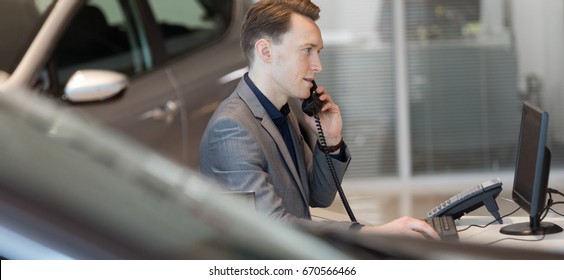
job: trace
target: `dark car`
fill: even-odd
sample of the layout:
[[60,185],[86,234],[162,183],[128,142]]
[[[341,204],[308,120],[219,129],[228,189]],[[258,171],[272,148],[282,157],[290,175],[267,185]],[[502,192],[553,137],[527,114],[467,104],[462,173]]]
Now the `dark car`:
[[196,168],[200,138],[209,118],[219,103],[231,92],[246,69],[246,63],[239,46],[239,27],[243,16],[251,0],[178,0],[174,1],[144,0],[125,1],[115,0],[1,0],[0,5],[0,90],[18,88],[33,89],[55,101],[71,107],[117,129],[181,164]]
[[[243,1],[185,0],[180,1],[140,0],[125,1],[111,0],[87,1],[63,0],[1,0],[0,5],[0,198],[0,258],[7,259],[368,259],[563,258],[555,254],[380,236],[362,236],[349,232],[333,232],[316,228],[296,228],[270,220],[226,195],[220,188],[183,165],[195,165],[200,136],[208,118],[222,99],[230,93],[236,81],[245,71],[243,58],[238,46],[238,26],[247,3]],[[181,22],[193,18],[195,22]]]
[[226,194],[215,184],[206,180],[193,171],[171,161],[139,144],[128,137],[113,133],[89,119],[55,106],[26,92],[1,92],[0,97],[0,259],[256,259],[347,259],[351,257],[316,237],[272,221],[254,212],[252,206],[237,199],[237,194]]
[[227,193],[218,186],[191,170],[168,159],[130,138],[105,127],[86,117],[27,92],[0,92],[0,259],[222,259],[282,259],[286,260],[339,259],[562,259],[561,254],[538,251],[511,249],[450,242],[431,241],[389,236],[371,236],[322,228],[296,227],[272,220],[257,212],[236,193]]

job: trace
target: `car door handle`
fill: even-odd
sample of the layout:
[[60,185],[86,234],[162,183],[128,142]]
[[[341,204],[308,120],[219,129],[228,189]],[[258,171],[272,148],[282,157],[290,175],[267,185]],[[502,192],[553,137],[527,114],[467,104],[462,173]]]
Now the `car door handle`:
[[180,111],[180,102],[177,100],[169,100],[160,106],[145,112],[141,115],[140,119],[145,120],[150,119],[163,122],[166,124],[170,124],[179,113]]

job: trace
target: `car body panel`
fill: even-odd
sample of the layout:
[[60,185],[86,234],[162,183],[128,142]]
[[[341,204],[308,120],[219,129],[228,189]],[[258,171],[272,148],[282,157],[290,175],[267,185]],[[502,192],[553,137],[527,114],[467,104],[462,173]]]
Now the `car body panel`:
[[[53,62],[54,51],[59,48],[58,42],[68,38],[63,35],[68,31],[67,26],[75,26],[73,17],[83,17],[82,10],[87,5],[103,3],[108,6],[109,2],[58,0],[17,68],[4,82],[0,82],[0,89],[8,90],[13,88],[36,89],[38,84],[47,85],[46,93],[54,100],[88,115],[114,128],[175,161],[191,168],[197,168],[199,143],[207,122],[220,102],[229,95],[236,85],[235,79],[227,83],[217,81],[222,77],[244,67],[246,63],[239,46],[239,27],[245,11],[252,1],[234,0],[230,24],[222,35],[198,47],[170,57],[163,53],[164,49],[163,33],[153,34],[159,30],[145,0],[133,1],[123,8],[125,20],[131,33],[135,28],[136,40],[133,60],[136,73],[128,73],[128,80],[126,90],[113,98],[88,102],[66,102],[61,90],[53,90],[54,80],[59,76],[70,76],[77,70],[104,69],[103,64],[111,63],[111,60],[96,62],[81,62],[65,70]],[[221,1],[215,1],[216,8],[222,6]],[[129,57],[112,57],[112,59],[124,59]],[[163,2],[153,1],[153,6]]]
[[0,232],[8,233],[0,239],[0,256],[9,259],[245,259],[249,258],[270,259],[349,259],[348,255],[320,240],[295,228],[279,223],[255,212],[251,207],[232,197],[221,195],[223,191],[219,186],[201,177],[197,173],[177,164],[87,117],[31,94],[20,92],[16,95],[12,94],[0,94],[0,198]]

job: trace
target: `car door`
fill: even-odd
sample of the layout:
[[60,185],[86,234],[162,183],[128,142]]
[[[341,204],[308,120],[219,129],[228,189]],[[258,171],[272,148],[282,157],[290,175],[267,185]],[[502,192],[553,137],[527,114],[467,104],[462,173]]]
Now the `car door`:
[[167,67],[178,93],[183,111],[184,150],[186,151],[185,157],[189,166],[197,167],[200,141],[206,126],[213,113],[221,101],[227,97],[234,89],[239,80],[246,71],[246,61],[240,49],[239,38],[241,21],[246,10],[251,1],[211,0],[171,0],[167,1],[147,0],[158,29],[162,30],[163,48]]
[[[200,140],[208,121],[220,102],[232,92],[240,78],[246,70],[246,62],[239,46],[239,27],[243,16],[252,0],[171,0],[167,1],[141,0],[132,1],[116,0],[83,0],[81,6],[68,25],[58,27],[65,31],[56,44],[52,57],[39,75],[49,77],[39,79],[42,91],[56,100],[63,100],[70,107],[86,114],[141,142],[171,159],[190,167],[197,168]],[[74,3],[62,0],[61,3]]]
[[[176,91],[171,83],[169,71],[165,68],[159,68],[159,54],[152,46],[153,35],[145,23],[146,17],[138,5],[143,1],[89,0],[81,8],[73,18],[61,38],[47,67],[53,78],[47,92],[53,96],[66,99],[69,106],[82,112],[137,140],[177,162],[184,163],[181,120],[182,110]],[[94,69],[101,70],[103,74],[123,74],[127,80],[123,90],[118,93],[100,98],[85,97],[78,100],[67,95],[73,78],[95,80],[105,79],[107,75],[80,75]],[[98,88],[106,86],[103,82]]]

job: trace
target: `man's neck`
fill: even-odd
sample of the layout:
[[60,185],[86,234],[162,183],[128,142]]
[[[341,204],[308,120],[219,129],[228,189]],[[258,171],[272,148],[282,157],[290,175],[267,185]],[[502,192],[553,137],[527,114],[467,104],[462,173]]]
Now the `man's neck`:
[[250,70],[249,73],[249,77],[254,84],[271,103],[279,110],[286,104],[288,103],[288,99],[286,95],[280,93],[276,89],[275,83],[273,81],[270,76],[262,74],[258,71],[254,71]]

